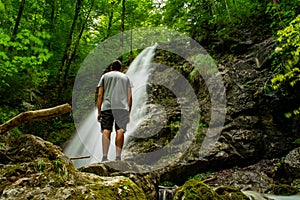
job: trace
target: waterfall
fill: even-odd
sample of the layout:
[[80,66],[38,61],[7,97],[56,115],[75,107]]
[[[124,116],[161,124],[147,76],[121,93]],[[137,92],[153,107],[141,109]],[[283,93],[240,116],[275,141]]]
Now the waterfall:
[[[151,73],[151,65],[154,55],[155,50],[157,45],[154,45],[143,50],[132,63],[126,73],[132,82],[134,87],[132,89],[133,102],[131,114],[130,118],[130,122],[127,127],[127,131],[125,134],[125,138],[124,147],[130,136],[135,130],[139,124],[144,119],[146,112],[146,107],[147,95],[146,86],[149,76]],[[85,121],[81,123],[80,127],[76,130],[76,134],[70,140],[64,150],[64,153],[69,157],[90,156],[90,158],[84,159],[72,160],[76,168],[90,164],[100,162],[102,157],[102,135],[99,122],[97,120],[97,108],[95,108],[89,115]],[[109,148],[108,159],[113,161],[115,158],[115,134],[114,130],[111,134],[111,143]],[[126,148],[122,151],[125,152]],[[96,88],[97,83],[95,83]]]
[[177,188],[178,188],[177,186],[169,187],[163,186],[159,186],[158,199],[159,200],[172,200],[175,194]]

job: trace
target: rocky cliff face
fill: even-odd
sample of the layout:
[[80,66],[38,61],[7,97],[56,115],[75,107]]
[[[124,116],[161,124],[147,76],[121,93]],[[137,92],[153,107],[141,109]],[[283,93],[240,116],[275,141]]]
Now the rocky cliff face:
[[[174,181],[176,183],[182,183],[190,177],[200,172],[230,168],[234,166],[243,167],[257,162],[263,159],[276,158],[286,155],[291,150],[297,146],[295,143],[296,139],[300,138],[299,117],[287,120],[284,116],[284,112],[288,110],[289,105],[300,100],[289,91],[273,91],[270,83],[273,73],[271,69],[271,62],[270,57],[275,47],[275,42],[270,38],[256,44],[240,45],[243,48],[242,55],[226,55],[222,56],[216,61],[220,74],[223,78],[226,89],[227,107],[226,119],[220,137],[214,147],[208,154],[203,157],[201,147],[202,140],[205,135],[210,118],[211,110],[209,96],[205,83],[201,78],[190,80],[189,75],[192,70],[192,66],[178,57],[159,52],[156,57],[156,61],[173,67],[179,71],[190,81],[197,95],[201,109],[202,125],[200,132],[196,137],[188,149],[184,149],[180,158],[176,158],[165,168],[159,171],[162,180]],[[155,111],[155,116],[160,116],[164,119],[168,119],[164,126],[159,133],[159,137],[154,136],[150,138],[133,140],[128,146],[128,151],[137,153],[124,156],[129,160],[136,158],[142,153],[155,151],[163,147],[166,143],[174,138],[180,124],[176,124],[180,115],[180,108],[176,101],[176,97],[164,89],[160,89],[154,85],[150,85],[150,103],[159,104],[164,107],[165,112]],[[145,127],[141,126],[138,133],[145,133]],[[164,75],[170,73],[163,73],[163,77],[158,78],[163,79],[169,78]]]

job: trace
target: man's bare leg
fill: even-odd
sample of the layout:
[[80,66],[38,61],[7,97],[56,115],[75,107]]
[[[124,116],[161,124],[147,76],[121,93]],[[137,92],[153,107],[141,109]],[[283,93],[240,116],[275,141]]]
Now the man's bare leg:
[[115,142],[116,148],[116,155],[117,159],[121,157],[122,150],[124,142],[124,130],[122,129],[120,129],[116,131],[116,138]]
[[[102,138],[102,146],[103,154],[103,158],[105,158],[107,159],[108,151],[109,150],[110,142],[111,130],[104,129],[103,131]],[[102,159],[104,160],[106,159]]]

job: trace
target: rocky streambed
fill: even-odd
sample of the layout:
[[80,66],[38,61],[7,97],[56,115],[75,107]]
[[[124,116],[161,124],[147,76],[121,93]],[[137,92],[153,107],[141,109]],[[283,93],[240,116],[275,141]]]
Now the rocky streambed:
[[[173,187],[172,194],[174,199],[250,199],[246,196],[257,195],[263,193],[270,193],[278,195],[293,195],[299,193],[300,185],[299,162],[300,148],[291,151],[286,157],[281,159],[263,160],[254,165],[252,165],[242,168],[234,168],[218,171],[208,171],[204,173],[200,173],[190,178],[181,185],[162,180],[162,175],[167,172],[161,170],[144,173],[147,166],[138,165],[127,161],[111,161],[103,163],[97,163],[77,169],[75,169],[70,159],[64,155],[58,147],[33,135],[27,135],[15,137],[4,135],[0,137],[1,148],[0,189],[1,199],[119,199],[159,199],[164,194],[166,200],[168,196],[167,193],[159,195],[161,187],[158,186],[163,184],[165,188]],[[262,198],[267,199],[266,196]]]

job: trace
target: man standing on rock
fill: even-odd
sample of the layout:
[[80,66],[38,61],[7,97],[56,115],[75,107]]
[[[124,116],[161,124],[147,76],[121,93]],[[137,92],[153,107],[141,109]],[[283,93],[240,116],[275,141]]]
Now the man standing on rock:
[[124,140],[124,134],[126,131],[127,124],[129,123],[130,117],[130,113],[132,105],[132,84],[129,78],[126,74],[122,73],[122,64],[118,59],[112,63],[110,67],[110,71],[102,76],[97,87],[98,89],[97,108],[98,106],[98,116],[97,118],[101,125],[102,134],[102,144],[103,154],[102,161],[107,161],[107,156],[109,148],[110,142],[110,138],[114,122],[115,122],[116,138],[115,142],[116,146],[116,160],[121,160],[121,156]]

